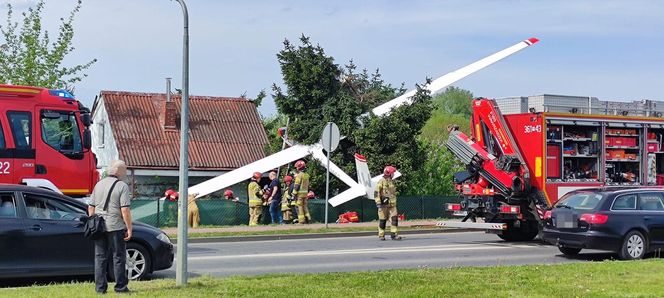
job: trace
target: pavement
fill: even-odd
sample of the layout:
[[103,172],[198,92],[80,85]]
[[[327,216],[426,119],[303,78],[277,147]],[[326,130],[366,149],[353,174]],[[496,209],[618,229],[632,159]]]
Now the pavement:
[[[230,236],[198,237],[189,239],[190,243],[230,242],[249,241],[277,240],[292,239],[329,238],[375,235],[377,231],[343,231],[344,228],[362,227],[367,228],[377,228],[377,222],[363,222],[359,223],[348,223],[342,224],[332,223],[328,224],[328,231],[322,233],[317,231],[325,228],[325,224],[319,223],[301,225],[297,224],[277,225],[241,226],[212,227],[192,228],[188,229],[190,237],[203,233],[228,232],[256,232],[271,231],[276,233],[268,235]],[[404,235],[411,234],[442,233],[450,232],[469,231],[466,229],[440,228],[435,226],[436,220],[407,220],[399,222],[399,227],[409,229],[404,229],[399,233]],[[277,231],[300,230],[302,229],[311,229],[311,233],[281,234]],[[168,234],[177,234],[177,228],[166,228],[161,229]],[[177,242],[175,238],[172,242]]]
[[[314,223],[312,224],[295,224],[273,225],[243,226],[229,226],[213,227],[189,228],[189,234],[213,232],[241,232],[264,231],[294,230],[297,229],[320,229],[325,228],[325,223]],[[398,222],[400,227],[435,227],[436,220],[406,220]],[[377,227],[378,222],[361,222],[357,223],[344,223],[346,224],[329,223],[327,228],[334,229],[338,228],[361,227]],[[177,228],[165,228],[161,229],[167,233],[177,233]]]
[[[192,276],[210,275],[215,276],[248,275],[256,275],[272,273],[311,273],[334,272],[365,271],[407,268],[439,268],[465,266],[480,266],[538,264],[551,264],[605,260],[613,258],[613,254],[596,251],[584,250],[578,257],[570,258],[563,256],[556,247],[538,241],[514,243],[504,242],[495,235],[478,232],[448,233],[406,235],[402,241],[379,241],[375,235],[371,236],[332,238],[322,238],[258,241],[254,242],[206,243],[189,243],[188,268]],[[156,272],[153,278],[171,278],[175,276],[174,267],[168,270]]]

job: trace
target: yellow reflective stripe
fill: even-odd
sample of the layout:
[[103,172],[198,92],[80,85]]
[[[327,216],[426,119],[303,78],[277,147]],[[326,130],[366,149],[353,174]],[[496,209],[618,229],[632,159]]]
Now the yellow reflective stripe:
[[542,176],[542,157],[536,157],[535,164],[535,177],[539,178],[540,177]]
[[24,88],[14,88],[0,87],[0,91],[9,92],[25,93],[38,94],[42,91],[39,90],[30,89]]
[[90,193],[89,192],[89,189],[60,189],[61,192],[66,193],[86,194]]
[[480,127],[479,123],[478,122],[475,126],[476,131],[475,135],[478,143],[479,142],[482,140],[481,134]]

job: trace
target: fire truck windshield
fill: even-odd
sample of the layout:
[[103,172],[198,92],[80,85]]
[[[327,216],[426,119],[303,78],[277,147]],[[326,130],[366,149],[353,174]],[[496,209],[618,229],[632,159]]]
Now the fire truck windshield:
[[41,115],[41,132],[43,140],[46,143],[51,147],[66,155],[69,153],[81,153],[83,149],[79,127],[75,115],[67,111],[43,111]]

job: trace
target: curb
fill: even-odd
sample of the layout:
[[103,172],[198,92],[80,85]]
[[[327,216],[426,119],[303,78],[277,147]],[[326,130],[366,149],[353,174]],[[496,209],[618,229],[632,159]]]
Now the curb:
[[[335,238],[350,237],[375,236],[376,231],[368,231],[366,232],[340,232],[318,233],[292,234],[259,235],[251,236],[234,236],[212,237],[190,238],[188,242],[191,243],[207,243],[230,242],[266,241],[280,240],[303,239]],[[425,229],[405,230],[398,233],[402,235],[423,234],[455,233],[477,231],[484,231],[482,230],[463,228],[439,228],[437,229]],[[177,239],[172,239],[172,244],[177,244]]]

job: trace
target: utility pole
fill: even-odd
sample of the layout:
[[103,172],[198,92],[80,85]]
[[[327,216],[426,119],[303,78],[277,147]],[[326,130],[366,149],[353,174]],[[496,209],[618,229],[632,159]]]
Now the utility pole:
[[176,278],[176,286],[186,286],[188,277],[187,259],[188,251],[188,223],[187,219],[188,213],[188,138],[189,94],[189,44],[188,21],[188,12],[186,4],[184,0],[175,0],[181,5],[184,19],[182,81],[182,98],[181,102],[180,151],[179,180],[179,198],[178,203],[179,211],[177,233]]

